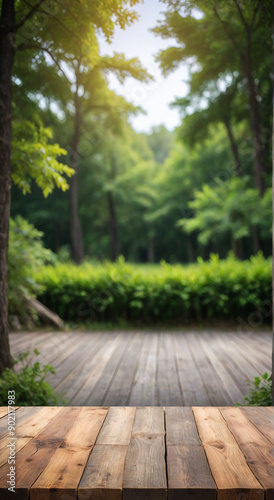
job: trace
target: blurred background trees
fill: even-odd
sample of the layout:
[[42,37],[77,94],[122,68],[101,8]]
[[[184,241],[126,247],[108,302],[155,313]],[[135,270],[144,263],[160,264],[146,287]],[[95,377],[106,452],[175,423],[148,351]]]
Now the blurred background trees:
[[[235,0],[213,2],[180,0],[163,0],[167,7],[164,18],[153,30],[155,34],[170,41],[171,46],[157,54],[156,58],[165,75],[183,63],[189,66],[188,94],[172,103],[181,112],[182,124],[172,132],[163,125],[155,127],[148,133],[137,133],[129,123],[129,117],[140,110],[109,89],[108,74],[113,73],[123,82],[129,75],[146,82],[149,76],[137,59],[126,60],[120,53],[111,57],[100,55],[95,31],[88,34],[86,20],[82,26],[85,42],[78,46],[77,39],[70,34],[80,13],[73,12],[62,22],[71,24],[56,29],[56,18],[49,22],[35,48],[29,48],[15,58],[13,83],[14,131],[14,166],[11,215],[19,214],[44,233],[44,244],[63,258],[71,257],[78,263],[85,257],[116,260],[121,253],[128,260],[139,262],[156,262],[162,259],[172,262],[192,262],[201,254],[206,259],[212,251],[225,258],[231,249],[238,258],[246,258],[262,249],[266,256],[271,254],[271,159],[272,85],[270,78],[271,62],[271,2],[248,0],[240,3]],[[47,166],[42,170],[40,155],[41,147],[54,162],[58,153],[61,165],[72,167],[77,173],[71,177],[69,192],[54,191],[42,200],[39,189],[32,181],[27,169],[36,168],[47,173]],[[31,135],[38,148],[33,145],[29,155],[25,155],[23,142],[26,135]],[[28,40],[21,40],[21,48],[27,48]],[[106,36],[111,36],[112,27],[106,29]],[[24,108],[24,121],[19,119]],[[58,183],[62,188],[61,171]]]

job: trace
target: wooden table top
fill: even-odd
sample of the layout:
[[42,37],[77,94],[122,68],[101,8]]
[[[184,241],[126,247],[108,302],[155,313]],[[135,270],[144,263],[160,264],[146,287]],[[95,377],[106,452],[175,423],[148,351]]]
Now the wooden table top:
[[[16,428],[15,436],[11,435],[13,426],[5,406],[0,408],[0,500],[12,499],[33,500],[119,500],[163,499],[180,500],[274,500],[273,422],[274,418],[274,408],[252,407],[96,407],[17,407],[15,412]],[[11,474],[15,474],[15,494],[7,489],[13,484]],[[15,470],[11,469],[14,459],[13,448],[15,442]]]

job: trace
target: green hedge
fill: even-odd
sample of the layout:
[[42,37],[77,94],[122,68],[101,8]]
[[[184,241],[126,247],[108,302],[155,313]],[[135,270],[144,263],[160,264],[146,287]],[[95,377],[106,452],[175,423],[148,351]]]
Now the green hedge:
[[260,326],[271,321],[271,285],[272,263],[271,259],[266,259],[260,254],[248,261],[240,262],[231,256],[225,260],[219,260],[218,255],[212,255],[209,263],[199,259],[196,264],[185,266],[162,263],[158,266],[137,266],[126,264],[121,258],[118,263],[97,266],[85,263],[78,267],[72,264],[60,264],[44,267],[36,278],[43,288],[38,299],[67,321],[78,322],[90,321],[117,322],[124,321],[147,324],[158,323],[174,324],[201,321],[211,319],[236,321],[240,324],[247,321],[250,326]]

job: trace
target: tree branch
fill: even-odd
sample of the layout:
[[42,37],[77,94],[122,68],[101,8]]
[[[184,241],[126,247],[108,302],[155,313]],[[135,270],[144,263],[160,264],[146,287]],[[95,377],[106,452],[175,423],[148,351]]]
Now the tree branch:
[[[66,6],[66,10],[76,22],[77,24],[83,26],[84,28],[84,24],[78,19],[80,18],[77,18],[73,12]],[[56,1],[56,3],[60,5],[59,1],[57,0]]]
[[238,0],[234,0],[234,2],[236,6],[239,13],[239,15],[248,35],[249,37],[250,35],[250,27],[246,21],[242,10]]
[[46,15],[57,22],[60,26],[62,26],[64,30],[65,30],[71,35],[78,41],[81,42],[81,39],[77,36],[76,36],[74,32],[69,29],[60,19],[48,12],[41,9],[38,10],[38,11]]
[[240,47],[235,38],[233,33],[229,30],[228,25],[220,16],[217,7],[215,3],[214,7],[214,11],[216,16],[223,26],[226,33],[229,38],[238,52],[242,61],[244,61],[244,55],[240,48]]
[[53,61],[66,79],[68,81],[70,81],[65,73],[61,67],[59,62],[58,60],[52,53],[48,48],[39,45],[33,44],[28,45],[20,44],[22,45],[18,46],[17,51],[25,50],[30,49],[35,49],[48,53]]
[[46,0],[39,0],[26,15],[13,27],[13,30],[16,31],[25,24],[26,21],[35,14],[35,12],[39,9],[40,5]]
[[263,1],[264,0],[259,0],[254,10],[251,23],[251,30],[253,29],[255,22],[257,14],[261,5],[262,5]]

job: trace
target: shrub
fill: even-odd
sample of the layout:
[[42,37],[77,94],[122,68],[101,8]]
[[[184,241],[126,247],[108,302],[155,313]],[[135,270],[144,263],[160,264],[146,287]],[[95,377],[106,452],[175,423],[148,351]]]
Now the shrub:
[[255,377],[253,382],[249,381],[247,382],[251,387],[249,395],[248,395],[243,398],[247,401],[246,406],[271,406],[272,402],[272,375],[268,375],[268,373],[264,373],[261,378],[260,376]]
[[[23,363],[22,368],[17,372],[7,367],[2,373],[0,379],[0,406],[4,406],[7,405],[7,401],[8,391],[12,390],[15,391],[15,404],[21,406],[42,406],[61,405],[65,403],[65,401],[61,395],[55,395],[50,384],[44,380],[48,373],[55,373],[54,368],[50,365],[44,365],[42,368],[38,361],[31,365],[30,353],[29,351],[18,356],[18,357],[13,364]],[[35,349],[34,354],[39,356],[39,352]]]
[[42,302],[65,320],[74,322],[93,321],[114,322],[171,323],[197,322],[214,319],[221,320],[248,321],[253,327],[256,321],[259,326],[262,321],[271,321],[271,260],[259,255],[243,262],[237,260],[232,256],[225,260],[219,260],[218,255],[212,255],[209,263],[199,259],[197,263],[189,266],[171,265],[162,262],[160,266],[150,267],[148,272],[143,267],[126,264],[121,258],[117,263],[98,266],[85,263],[80,266],[72,264],[59,264],[42,268],[36,277],[43,290],[39,297]]
[[37,230],[33,225],[29,223],[20,216],[10,220],[9,247],[8,272],[8,288],[9,310],[9,315],[16,315],[24,324],[32,314],[29,308],[26,304],[26,297],[35,297],[39,291],[40,288],[35,278],[37,272],[46,262],[53,263],[55,259],[54,254],[49,250],[44,248],[42,241],[43,233]]

